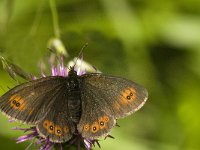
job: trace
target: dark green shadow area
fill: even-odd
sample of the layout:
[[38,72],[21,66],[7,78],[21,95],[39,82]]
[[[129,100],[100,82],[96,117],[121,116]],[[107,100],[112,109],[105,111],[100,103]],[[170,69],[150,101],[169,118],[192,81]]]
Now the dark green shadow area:
[[27,145],[23,144],[16,144],[15,140],[13,139],[0,136],[0,149],[3,150],[20,150],[25,149],[25,146]]

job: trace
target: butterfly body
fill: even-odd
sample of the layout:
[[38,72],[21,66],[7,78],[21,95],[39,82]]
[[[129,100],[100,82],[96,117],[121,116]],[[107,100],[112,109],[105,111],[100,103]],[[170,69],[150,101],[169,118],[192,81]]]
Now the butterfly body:
[[80,76],[79,77],[72,67],[68,74],[68,77],[56,76],[47,77],[27,82],[17,86],[10,90],[1,97],[0,98],[0,109],[3,113],[12,118],[28,124],[35,125],[40,135],[47,139],[47,136],[51,142],[62,143],[70,140],[77,131],[83,137],[87,139],[96,139],[96,138],[108,135],[111,130],[116,124],[116,119],[122,118],[127,116],[141,108],[147,99],[148,94],[145,88],[129,80],[122,78],[95,73],[85,74]]
[[80,81],[79,76],[75,73],[77,72],[72,72],[72,73],[70,72],[68,77],[66,77],[66,82],[67,80],[66,84],[67,88],[66,86],[66,94],[65,94],[66,96],[65,100],[67,101],[67,107],[65,109],[69,110],[69,117],[72,121],[73,122],[77,124],[79,122],[81,115],[81,96],[80,85]]

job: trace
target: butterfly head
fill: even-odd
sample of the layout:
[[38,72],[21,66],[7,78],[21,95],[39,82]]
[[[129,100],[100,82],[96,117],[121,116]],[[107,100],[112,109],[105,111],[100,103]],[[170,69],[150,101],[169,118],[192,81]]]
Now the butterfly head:
[[69,78],[70,77],[77,76],[77,71],[75,71],[74,66],[72,67],[70,67],[70,71],[68,73]]

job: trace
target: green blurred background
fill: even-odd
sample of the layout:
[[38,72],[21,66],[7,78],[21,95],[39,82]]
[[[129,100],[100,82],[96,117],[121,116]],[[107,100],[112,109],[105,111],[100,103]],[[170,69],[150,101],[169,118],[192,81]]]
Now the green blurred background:
[[[133,115],[124,119],[118,121],[120,128],[115,127],[112,131],[112,135],[115,139],[102,140],[101,145],[101,149],[106,150],[112,149],[119,150],[123,149],[130,150],[200,150],[200,99],[200,54],[200,0],[178,0],[180,1],[168,0],[163,1],[157,0],[67,0],[57,0],[56,3],[57,12],[48,0],[0,0],[0,53],[14,63],[21,67],[28,72],[39,75],[39,62],[47,57],[47,44],[52,37],[59,37],[64,44],[71,59],[77,55],[84,44],[88,42],[88,46],[84,50],[84,59],[105,73],[128,78],[141,84],[147,88],[149,92],[149,99],[142,109]],[[20,150],[24,149],[30,143],[16,144],[13,139],[24,133],[11,130],[12,127],[16,126],[16,123],[9,123],[6,117],[0,114],[0,149],[11,149]],[[1,95],[7,90],[7,86],[12,87],[18,83],[14,82],[0,65],[0,75]],[[57,13],[59,21],[59,25],[57,27],[56,18]]]

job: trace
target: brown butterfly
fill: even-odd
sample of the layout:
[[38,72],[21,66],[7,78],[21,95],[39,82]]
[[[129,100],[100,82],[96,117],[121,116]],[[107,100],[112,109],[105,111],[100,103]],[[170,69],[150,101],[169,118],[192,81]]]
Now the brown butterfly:
[[116,124],[116,119],[125,117],[133,113],[142,107],[146,101],[148,96],[147,90],[134,82],[123,78],[105,75],[98,73],[91,73],[78,76],[73,66],[69,72],[68,77],[56,76],[45,77],[43,78],[27,82],[17,86],[10,90],[1,97],[0,98],[0,110],[8,116],[27,124],[35,125],[39,134],[44,138],[48,137],[51,142],[62,143],[70,140],[77,130],[85,139],[96,139],[100,137],[108,135],[111,130]]

